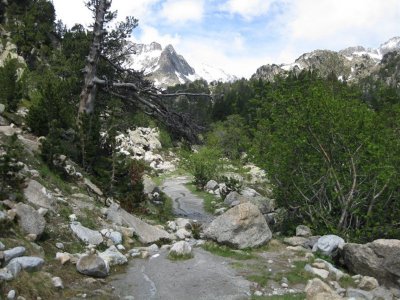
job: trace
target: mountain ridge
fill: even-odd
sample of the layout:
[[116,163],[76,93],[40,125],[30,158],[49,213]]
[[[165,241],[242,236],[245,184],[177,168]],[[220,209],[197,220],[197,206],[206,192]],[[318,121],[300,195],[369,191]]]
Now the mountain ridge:
[[367,76],[375,71],[385,55],[393,51],[400,51],[400,37],[394,37],[383,43],[377,49],[367,48],[360,46],[351,46],[339,51],[327,50],[316,50],[302,54],[293,63],[285,64],[267,64],[262,66],[257,69],[255,74],[252,75],[251,79],[261,79],[269,81],[273,81],[275,76],[280,75],[284,75],[291,71],[297,73],[304,70],[318,71],[324,77],[328,76],[330,73],[334,72],[340,80],[356,81]]

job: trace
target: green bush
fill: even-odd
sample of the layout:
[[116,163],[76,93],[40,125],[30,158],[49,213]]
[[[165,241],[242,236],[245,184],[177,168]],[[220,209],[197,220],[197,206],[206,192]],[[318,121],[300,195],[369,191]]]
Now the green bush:
[[22,92],[21,84],[18,79],[18,73],[21,66],[17,59],[8,59],[5,63],[3,67],[0,67],[0,103],[2,103],[6,106],[6,110],[12,112],[16,111],[21,100],[22,96],[21,90]]
[[199,186],[204,186],[209,180],[213,179],[217,179],[223,167],[223,163],[221,160],[221,153],[218,149],[206,147],[202,147],[197,153],[188,153],[184,154],[184,158],[183,163],[185,168],[187,168],[194,177],[194,183]]

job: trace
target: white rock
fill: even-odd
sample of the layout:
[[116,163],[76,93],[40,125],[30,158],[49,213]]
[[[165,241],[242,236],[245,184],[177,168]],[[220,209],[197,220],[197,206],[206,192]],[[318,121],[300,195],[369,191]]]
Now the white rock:
[[100,257],[105,261],[107,262],[109,266],[117,265],[121,265],[127,263],[127,258],[121,253],[118,250],[115,246],[111,246],[105,251],[99,254],[99,258]]
[[183,240],[186,238],[191,237],[192,234],[190,232],[183,228],[179,228],[181,229],[178,229],[176,233],[175,233],[178,238],[178,239]]
[[10,290],[7,295],[7,300],[14,300],[16,296],[16,291],[14,290]]
[[115,244],[121,244],[123,239],[122,238],[122,234],[120,232],[114,231],[110,233],[109,237],[113,242]]
[[177,224],[173,221],[168,221],[166,224],[167,228],[171,230],[172,231],[176,231],[177,229]]
[[49,210],[45,208],[42,208],[42,207],[38,209],[38,213],[42,216],[44,217],[48,212]]
[[61,278],[59,277],[54,277],[50,280],[52,280],[52,283],[55,288],[60,289],[64,289],[64,286]]
[[327,255],[332,255],[332,254],[335,250],[339,248],[340,249],[344,247],[345,242],[341,237],[334,235],[327,235],[320,237],[317,242],[314,246],[312,250],[315,252],[320,251],[322,254]]
[[307,264],[304,269],[308,272],[314,275],[316,275],[324,279],[327,279],[329,276],[329,272],[327,270],[314,268]]
[[56,248],[60,249],[60,250],[64,249],[64,244],[59,242],[57,243],[56,244]]
[[103,238],[99,231],[92,230],[83,226],[78,222],[75,222],[70,224],[70,228],[79,239],[84,242],[88,244],[97,245],[101,244],[103,242]]
[[69,218],[70,222],[74,222],[77,221],[77,216],[75,214],[71,214],[70,216],[69,214]]
[[192,249],[189,243],[185,241],[180,241],[174,244],[173,244],[169,252],[169,254],[177,255],[178,256],[191,255],[192,251]]

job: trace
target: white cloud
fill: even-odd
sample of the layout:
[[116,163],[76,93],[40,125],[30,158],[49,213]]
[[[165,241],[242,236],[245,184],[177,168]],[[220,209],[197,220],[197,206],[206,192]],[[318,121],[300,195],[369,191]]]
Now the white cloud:
[[179,45],[181,41],[181,37],[180,36],[176,34],[176,35],[165,34],[165,35],[159,33],[159,31],[155,28],[151,26],[146,25],[142,25],[144,26],[141,26],[142,32],[139,38],[133,37],[135,42],[140,43],[148,44],[152,42],[158,42],[164,47],[169,44],[171,44],[175,46]]
[[174,23],[183,24],[189,21],[193,21],[198,22],[203,19],[204,9],[204,0],[168,0],[163,3],[161,14],[169,23]]
[[266,14],[268,12],[273,1],[271,0],[229,0],[221,6],[221,9],[228,12],[232,14],[238,14],[245,18],[249,20],[256,17]]

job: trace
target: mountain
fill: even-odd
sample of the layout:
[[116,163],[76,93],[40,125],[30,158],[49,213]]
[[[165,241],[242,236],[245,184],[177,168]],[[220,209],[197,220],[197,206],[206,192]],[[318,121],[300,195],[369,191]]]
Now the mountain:
[[338,52],[327,50],[316,50],[312,52],[303,54],[291,64],[270,64],[260,67],[252,77],[256,79],[262,79],[272,81],[276,75],[286,75],[288,71],[299,72],[302,70],[317,70],[322,76],[326,76],[333,72],[342,80],[355,81],[365,77],[374,72],[379,68],[379,64],[383,61],[384,56],[393,51],[400,51],[400,37],[395,37],[380,45],[377,49],[365,48],[362,46],[349,47]]
[[196,64],[194,68],[188,63],[184,57],[176,52],[172,45],[168,45],[163,49],[159,43],[153,42],[150,44],[134,44],[133,46],[135,53],[129,57],[129,66],[136,70],[144,71],[144,73],[149,79],[154,81],[155,85],[159,87],[165,87],[188,82],[191,82],[198,79],[203,79],[208,82],[217,81],[227,82],[236,80],[236,77],[229,74],[220,69],[204,64]]

